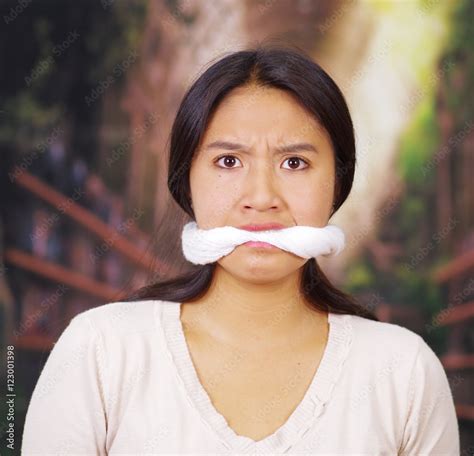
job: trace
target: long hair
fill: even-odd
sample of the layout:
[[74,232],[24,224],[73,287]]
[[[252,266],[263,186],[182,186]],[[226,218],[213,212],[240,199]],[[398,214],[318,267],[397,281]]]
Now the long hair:
[[[329,134],[335,155],[336,175],[335,201],[331,217],[344,202],[352,189],[356,158],[355,141],[352,120],[344,96],[334,81],[324,70],[299,48],[282,46],[260,45],[253,48],[232,52],[212,64],[192,84],[183,97],[172,126],[169,144],[168,188],[174,200],[186,214],[195,220],[194,212],[191,205],[189,175],[192,159],[205,131],[209,119],[225,96],[235,88],[252,84],[280,89],[295,95],[301,104]],[[320,268],[316,260],[312,258],[305,263],[301,276],[300,291],[314,309],[341,314],[352,314],[378,321],[377,317],[368,309],[358,304],[354,298],[333,286]],[[166,280],[159,280],[132,293],[124,300],[129,301],[147,299],[155,299],[179,302],[196,299],[206,293],[211,284],[216,263],[191,267],[191,271]],[[174,234],[178,231],[173,225]]]

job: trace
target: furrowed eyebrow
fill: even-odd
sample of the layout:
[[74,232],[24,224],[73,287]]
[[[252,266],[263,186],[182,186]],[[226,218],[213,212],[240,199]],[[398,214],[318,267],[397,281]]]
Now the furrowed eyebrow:
[[276,152],[279,153],[283,153],[301,151],[306,151],[311,152],[318,153],[318,151],[312,144],[308,143],[294,143],[296,144],[292,144],[283,146],[276,148]]
[[[275,153],[279,154],[291,152],[304,151],[318,153],[318,151],[312,144],[308,143],[296,143],[282,146],[275,148]],[[206,150],[214,149],[237,150],[246,153],[250,153],[247,147],[241,144],[227,141],[214,141],[205,147]]]

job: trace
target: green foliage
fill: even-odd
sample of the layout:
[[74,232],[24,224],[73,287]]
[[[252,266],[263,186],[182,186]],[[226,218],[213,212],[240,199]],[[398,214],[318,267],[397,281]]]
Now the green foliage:
[[90,105],[85,104],[86,97],[94,91],[102,81],[115,72],[119,75],[114,83],[115,90],[126,80],[125,71],[115,71],[133,51],[138,53],[146,15],[147,3],[143,1],[108,1],[60,2],[32,2],[14,21],[0,31],[0,41],[21,45],[26,37],[28,45],[20,53],[18,46],[4,46],[0,58],[0,65],[7,70],[0,75],[0,93],[3,111],[1,115],[0,142],[7,142],[19,152],[24,151],[20,144],[34,148],[37,143],[37,137],[47,137],[58,123],[66,121],[73,125],[71,147],[80,147],[86,151],[95,151],[95,136],[101,104],[100,100]]
[[109,8],[110,17],[106,26],[102,22],[103,18],[100,14],[90,17],[94,22],[94,31],[84,37],[86,47],[97,62],[97,65],[89,66],[87,76],[89,82],[93,84],[105,78],[113,72],[114,68],[122,62],[129,52],[134,50],[139,53],[139,46],[142,32],[144,28],[144,24],[146,13],[146,2],[123,2],[115,1]]
[[19,152],[28,150],[32,144],[39,144],[44,137],[42,131],[50,131],[60,121],[63,108],[59,103],[52,106],[44,106],[29,92],[25,91],[18,94],[17,97],[9,99],[5,102],[3,116],[5,121],[0,124],[0,142],[14,142]]
[[424,315],[428,316],[441,309],[442,301],[442,297],[438,288],[431,279],[430,276],[417,268],[410,269],[403,264],[398,264],[394,269],[394,279],[397,284],[403,284],[398,293],[400,301],[405,305],[413,305],[418,307]]
[[426,207],[423,200],[420,195],[414,194],[408,194],[400,203],[399,218],[397,222],[400,232],[409,234],[412,236],[416,233],[419,228],[419,222],[425,214]]
[[[355,263],[351,265],[348,273],[349,287],[353,292],[374,293],[393,305],[413,306],[420,310],[426,324],[423,336],[436,352],[441,352],[448,329],[432,323],[435,316],[447,306],[447,294],[444,286],[440,286],[432,279],[435,268],[453,258],[440,248],[443,244],[431,243],[435,224],[437,200],[435,181],[437,166],[433,159],[442,146],[437,116],[437,91],[442,90],[447,102],[447,108],[453,117],[455,132],[463,130],[466,121],[473,118],[473,106],[468,97],[474,92],[474,73],[473,54],[470,48],[474,41],[472,21],[474,14],[474,2],[464,0],[451,3],[451,16],[450,33],[437,66],[423,74],[425,91],[400,142],[400,151],[397,169],[405,185],[405,193],[398,206],[379,226],[379,237],[386,242],[393,242],[402,246],[406,254],[395,259],[392,267],[387,271],[378,269],[372,259],[364,255]],[[427,13],[433,8],[430,2],[423,2],[423,7]]]
[[439,143],[439,133],[435,116],[436,112],[433,96],[429,96],[421,101],[414,114],[413,120],[401,139],[399,159],[397,167],[401,177],[409,183],[415,183],[424,179],[423,171],[423,167],[433,155],[436,151]]
[[452,33],[446,46],[445,53],[448,54],[456,54],[460,52],[464,52],[470,56],[472,62],[472,52],[470,52],[470,45],[474,36],[474,29],[472,20],[474,16],[474,2],[467,0],[462,0],[452,3],[453,8],[451,17],[452,29]]
[[364,262],[355,262],[348,270],[347,279],[347,283],[346,285],[349,292],[354,293],[360,293],[368,290],[375,285],[375,277],[373,272],[368,264]]

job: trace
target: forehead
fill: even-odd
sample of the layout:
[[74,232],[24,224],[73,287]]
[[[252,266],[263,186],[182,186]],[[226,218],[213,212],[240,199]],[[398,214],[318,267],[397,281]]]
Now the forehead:
[[303,106],[295,95],[287,91],[271,87],[249,86],[235,88],[221,101],[211,117],[206,128],[205,137],[211,137],[228,134],[249,137],[263,135],[274,137],[282,136],[286,137],[291,136],[297,138],[316,139],[327,136],[324,130],[312,114]]

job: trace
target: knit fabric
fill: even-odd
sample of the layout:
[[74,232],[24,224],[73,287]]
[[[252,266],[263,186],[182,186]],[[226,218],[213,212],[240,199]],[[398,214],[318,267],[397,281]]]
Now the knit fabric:
[[[47,359],[30,400],[24,428],[21,454],[107,455],[170,454],[258,454],[351,455],[437,455],[454,456],[460,453],[459,431],[452,395],[446,374],[438,357],[419,335],[398,325],[370,320],[356,315],[328,313],[329,335],[322,359],[303,398],[285,422],[269,436],[257,441],[236,433],[214,405],[198,377],[189,352],[180,318],[181,304],[169,301],[144,301],[110,303],[83,312],[74,317],[61,335]],[[230,364],[225,369],[239,368]]]

